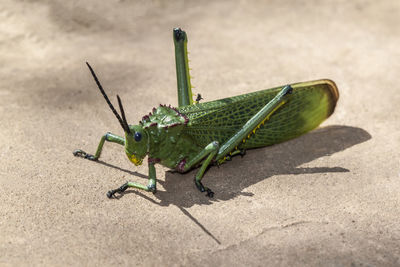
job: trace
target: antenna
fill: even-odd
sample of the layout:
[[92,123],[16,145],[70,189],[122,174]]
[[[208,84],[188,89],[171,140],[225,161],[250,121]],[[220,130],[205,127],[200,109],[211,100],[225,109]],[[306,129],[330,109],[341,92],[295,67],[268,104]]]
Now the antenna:
[[126,129],[124,127],[124,130],[128,133],[130,133],[130,131],[125,115],[121,100],[118,94],[117,97],[117,98],[121,114],[123,122],[124,122]]
[[119,101],[121,112],[124,119],[123,121],[120,116],[113,106],[104,90],[97,77],[95,73],[92,68],[88,62],[86,62],[87,65],[97,85],[99,89],[106,101],[109,106],[114,114],[116,116],[122,127],[126,132],[130,133],[130,131],[127,123],[126,122],[125,116],[123,111],[122,106],[120,103],[120,100],[118,96],[117,96]]

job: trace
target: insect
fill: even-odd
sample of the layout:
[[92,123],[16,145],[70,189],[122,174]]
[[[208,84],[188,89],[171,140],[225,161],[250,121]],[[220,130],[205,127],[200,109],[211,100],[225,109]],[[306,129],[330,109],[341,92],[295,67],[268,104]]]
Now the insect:
[[299,136],[315,128],[333,113],[339,96],[338,90],[334,82],[327,79],[293,84],[208,102],[198,103],[202,99],[200,95],[193,102],[189,71],[187,51],[187,34],[179,28],[174,28],[173,33],[176,65],[178,96],[178,107],[160,105],[142,118],[138,125],[128,125],[121,99],[117,96],[120,113],[118,113],[110,101],[91,66],[86,63],[99,89],[124,131],[124,137],[108,132],[101,137],[96,153],[92,155],[78,149],[72,153],[77,156],[96,161],[100,157],[105,141],[115,143],[124,146],[126,155],[131,162],[137,166],[142,164],[143,160],[147,155],[149,174],[148,184],[144,185],[136,182],[127,182],[118,188],[107,192],[107,196],[111,198],[131,187],[155,193],[156,189],[156,175],[155,164],[159,164],[184,173],[196,167],[200,167],[195,175],[194,180],[196,187],[208,197],[213,197],[214,193],[211,189],[203,185],[202,179],[207,168],[211,165],[221,164],[237,155],[244,155],[246,149],[268,146],[282,142]]

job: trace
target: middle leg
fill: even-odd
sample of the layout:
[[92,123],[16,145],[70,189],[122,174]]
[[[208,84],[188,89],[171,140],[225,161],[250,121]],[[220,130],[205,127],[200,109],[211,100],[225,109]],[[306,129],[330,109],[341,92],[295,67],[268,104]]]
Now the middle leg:
[[206,159],[202,162],[201,166],[196,175],[194,180],[196,187],[202,192],[206,192],[207,197],[213,197],[214,193],[212,192],[210,188],[204,186],[201,181],[205,172],[207,168],[218,152],[219,148],[219,144],[217,141],[213,141],[215,142],[212,142],[208,145],[197,155],[186,164],[183,169],[184,172],[188,171],[191,168],[200,162],[206,157]]

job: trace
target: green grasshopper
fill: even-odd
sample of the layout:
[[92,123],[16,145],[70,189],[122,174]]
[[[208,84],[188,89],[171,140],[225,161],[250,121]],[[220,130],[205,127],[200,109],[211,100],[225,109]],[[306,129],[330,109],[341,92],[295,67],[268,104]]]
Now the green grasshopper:
[[108,191],[107,195],[110,199],[117,193],[121,193],[130,187],[156,193],[156,175],[155,164],[159,164],[178,171],[184,173],[195,167],[200,167],[194,179],[196,187],[210,198],[214,195],[211,189],[204,186],[201,181],[206,170],[212,164],[221,164],[235,155],[243,155],[246,149],[268,146],[282,142],[299,136],[315,128],[333,113],[339,96],[337,87],[332,80],[320,80],[298,83],[199,104],[200,96],[193,102],[189,71],[187,51],[187,34],[179,28],[174,28],[173,32],[178,90],[178,108],[161,105],[142,118],[138,125],[129,125],[125,116],[124,109],[120,98],[117,94],[120,114],[114,108],[90,65],[86,63],[100,91],[125,132],[125,138],[108,132],[101,137],[96,153],[92,155],[80,150],[75,150],[72,154],[94,161],[99,160],[105,141],[123,145],[128,159],[137,166],[142,164],[144,158],[148,155],[149,183],[145,185],[135,182],[128,182],[116,189]]

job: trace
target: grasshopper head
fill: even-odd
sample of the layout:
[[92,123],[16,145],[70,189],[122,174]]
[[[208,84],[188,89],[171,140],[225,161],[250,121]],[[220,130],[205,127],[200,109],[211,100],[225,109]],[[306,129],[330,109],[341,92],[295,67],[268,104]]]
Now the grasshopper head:
[[142,164],[143,159],[146,155],[148,151],[148,137],[147,133],[141,126],[137,125],[129,125],[130,133],[125,132],[125,150],[126,154],[131,162],[138,166]]

